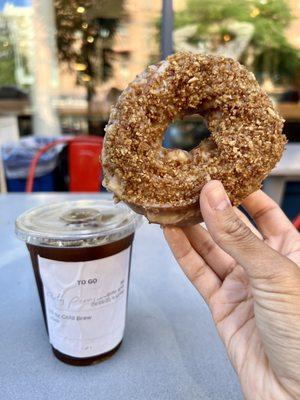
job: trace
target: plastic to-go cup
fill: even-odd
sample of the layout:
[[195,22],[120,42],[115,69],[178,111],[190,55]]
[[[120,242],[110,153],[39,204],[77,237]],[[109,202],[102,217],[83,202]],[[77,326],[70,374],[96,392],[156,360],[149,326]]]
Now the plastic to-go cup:
[[16,233],[19,238],[26,242],[30,255],[48,335],[55,356],[62,361],[75,365],[88,365],[106,358],[114,353],[120,347],[123,337],[125,324],[131,253],[135,230],[141,223],[141,217],[122,204],[115,205],[112,201],[102,200],[69,201],[38,207],[24,213],[16,220]]

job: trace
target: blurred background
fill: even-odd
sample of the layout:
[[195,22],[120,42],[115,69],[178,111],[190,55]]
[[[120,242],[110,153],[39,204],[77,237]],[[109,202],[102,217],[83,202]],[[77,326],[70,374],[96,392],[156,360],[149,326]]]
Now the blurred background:
[[[85,166],[98,154],[111,107],[127,84],[149,64],[158,62],[174,51],[186,50],[198,53],[220,54],[235,58],[252,70],[261,84],[271,97],[282,116],[286,119],[284,130],[290,142],[283,160],[265,184],[265,190],[281,204],[292,220],[300,214],[300,2],[296,0],[122,0],[30,0],[0,0],[0,136],[1,156],[0,171],[1,191],[63,191],[100,190],[101,170],[89,177],[91,181],[97,179],[97,186],[80,186],[80,159]],[[169,127],[165,135],[164,146],[189,150],[210,134],[200,116],[187,116],[181,121],[177,121]]]

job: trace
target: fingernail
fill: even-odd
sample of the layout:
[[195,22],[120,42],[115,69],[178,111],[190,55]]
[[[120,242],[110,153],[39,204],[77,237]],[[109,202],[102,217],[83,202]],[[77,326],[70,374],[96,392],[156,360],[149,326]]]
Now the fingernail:
[[212,187],[210,191],[207,192],[207,196],[208,202],[210,206],[212,209],[222,211],[226,209],[231,206],[231,205],[230,201],[224,189],[222,184],[219,182],[214,182]]

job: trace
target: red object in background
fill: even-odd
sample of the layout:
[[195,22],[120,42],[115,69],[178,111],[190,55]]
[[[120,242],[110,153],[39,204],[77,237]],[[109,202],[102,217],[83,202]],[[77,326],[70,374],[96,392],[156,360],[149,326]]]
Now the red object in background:
[[299,215],[294,219],[293,223],[297,230],[298,229],[300,232],[300,215]]
[[64,143],[69,145],[68,155],[70,184],[68,189],[71,191],[84,192],[96,192],[100,191],[101,184],[102,168],[100,159],[103,143],[103,138],[95,136],[80,136],[76,137],[71,137],[61,138],[45,146],[37,152],[30,165],[26,185],[26,193],[32,193],[36,167],[41,156],[52,147]]
[[82,137],[75,137],[69,144],[68,149],[69,171],[70,180],[69,187],[70,192],[95,192],[100,191],[101,185],[102,168],[100,159],[100,155],[102,150],[103,140],[101,137],[87,136]]

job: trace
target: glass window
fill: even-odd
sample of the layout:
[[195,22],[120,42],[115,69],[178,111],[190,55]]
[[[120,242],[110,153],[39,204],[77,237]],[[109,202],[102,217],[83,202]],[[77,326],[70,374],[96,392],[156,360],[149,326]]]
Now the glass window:
[[90,133],[103,132],[103,126],[107,120],[111,107],[116,101],[120,93],[134,77],[144,69],[154,59],[159,61],[159,44],[156,38],[156,23],[161,11],[161,1],[151,1],[142,2],[135,0],[122,1],[118,0],[108,1],[72,2],[67,13],[64,6],[65,1],[55,0],[55,6],[60,80],[62,84],[59,97],[64,99],[60,104],[60,109],[72,113],[72,105],[69,100],[75,98],[86,104],[86,108],[91,116],[88,124]]
[[[189,0],[183,1],[175,0],[175,15],[174,44],[175,50],[182,50],[223,55],[237,59],[254,72],[257,78],[267,91],[277,100],[286,100],[288,90],[296,89],[296,81],[300,71],[300,5],[298,0],[225,0],[221,1],[199,0]],[[289,93],[289,100],[295,100],[298,95]]]
[[[41,134],[56,134],[62,129],[62,133],[81,133],[104,134],[103,128],[107,121],[111,107],[127,84],[151,62],[158,62],[160,55],[156,21],[160,19],[162,4],[161,0],[142,1],[136,0],[53,0],[53,2],[36,2],[32,5],[26,0],[3,1],[0,5],[0,95],[9,106],[8,112],[18,115],[21,121],[26,115],[26,134],[36,130]],[[32,129],[28,129],[28,118],[32,117]],[[21,96],[25,99],[21,104],[15,100]]]
[[[287,121],[285,125],[285,132],[291,141],[299,141],[299,131],[300,109],[299,101],[300,91],[300,4],[298,0],[224,0],[220,1],[202,0],[174,0],[174,21],[173,42],[175,51],[184,50],[202,53],[219,54],[237,59],[255,74],[257,79],[278,106],[280,112]],[[197,132],[200,128],[205,135],[209,134],[199,119],[186,117],[187,123],[191,130],[190,122],[194,124],[194,130],[190,135],[195,138],[194,146],[199,143]],[[172,146],[172,126],[169,141]],[[178,137],[177,128],[173,132],[174,137]],[[180,129],[182,135],[184,130]]]
[[[32,6],[29,0],[5,0],[0,3],[0,101],[7,113],[18,116],[21,133],[27,134],[34,131],[39,134],[84,133],[102,134],[112,105],[129,82],[149,64],[160,61],[160,33],[162,0],[54,0],[50,2],[34,2]],[[258,80],[278,104],[285,119],[300,120],[299,102],[300,82],[300,4],[298,0],[224,0],[220,1],[202,0],[173,0],[174,12],[174,24],[173,39],[174,49],[227,55],[236,58],[254,72]],[[201,125],[196,128],[203,131]]]

